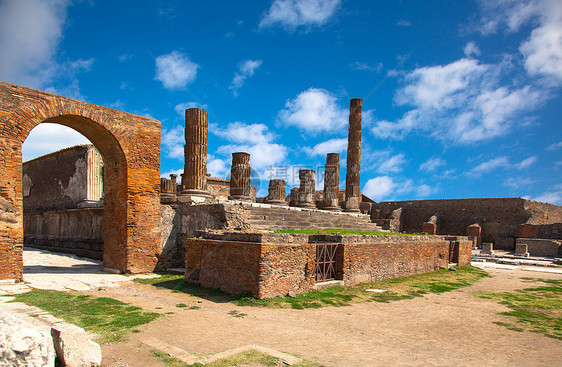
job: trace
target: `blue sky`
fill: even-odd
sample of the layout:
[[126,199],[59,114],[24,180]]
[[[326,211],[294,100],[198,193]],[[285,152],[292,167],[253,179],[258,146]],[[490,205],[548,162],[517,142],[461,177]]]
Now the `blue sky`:
[[[232,151],[250,151],[253,171],[263,180],[258,188],[263,196],[267,191],[267,178],[286,178],[289,186],[298,184],[298,168],[322,168],[328,152],[340,152],[342,188],[345,182],[345,160],[349,98],[363,98],[362,192],[378,201],[448,198],[519,196],[562,205],[562,2],[556,0],[492,1],[363,1],[335,0],[211,1],[103,1],[1,0],[0,5],[0,80],[19,84],[158,119],[162,122],[162,176],[183,170],[183,110],[187,107],[204,107],[209,113],[209,150],[208,169],[214,176],[227,177]],[[24,145],[25,159],[81,142],[79,138],[56,125],[43,124],[34,130]],[[322,172],[317,173],[317,188],[322,189]]]

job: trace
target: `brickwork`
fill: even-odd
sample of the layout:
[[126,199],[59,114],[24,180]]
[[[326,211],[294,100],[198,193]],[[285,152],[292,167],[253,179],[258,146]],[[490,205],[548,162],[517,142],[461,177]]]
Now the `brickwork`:
[[[375,280],[431,271],[448,267],[450,256],[461,265],[470,264],[472,242],[465,237],[453,238],[421,236],[360,236],[320,235],[292,235],[288,234],[206,231],[201,234],[203,238],[190,238],[185,240],[186,268],[186,281],[199,283],[204,286],[215,288],[234,294],[249,293],[258,298],[266,298],[296,294],[312,290],[315,283],[314,269],[316,258],[316,243],[338,243],[338,276],[348,285]],[[453,247],[454,254],[450,255],[451,241],[457,245]]]
[[523,224],[518,227],[518,238],[533,238],[556,239],[562,239],[562,223],[554,223],[552,224],[535,225],[531,224]]
[[22,268],[21,251],[23,240],[22,215],[22,145],[31,130],[41,122],[57,123],[73,128],[90,140],[100,153],[104,162],[104,223],[112,223],[104,226],[104,263],[106,267],[119,269],[126,272],[140,272],[153,270],[159,254],[159,195],[160,123],[155,120],[19,86],[0,81],[0,197],[15,209],[16,224],[0,221],[0,251],[3,264],[0,268],[0,279],[21,279]]

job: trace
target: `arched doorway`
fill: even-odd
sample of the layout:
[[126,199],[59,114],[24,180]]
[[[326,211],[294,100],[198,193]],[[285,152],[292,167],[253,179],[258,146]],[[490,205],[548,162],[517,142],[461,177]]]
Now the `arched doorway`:
[[7,83],[0,82],[0,279],[12,279],[21,280],[23,267],[22,258],[23,230],[22,223],[22,145],[31,130],[43,121],[67,126],[79,132],[94,144],[104,159],[104,267],[132,273],[152,271],[158,259],[160,236],[159,195],[160,123],[156,120],[123,112]]

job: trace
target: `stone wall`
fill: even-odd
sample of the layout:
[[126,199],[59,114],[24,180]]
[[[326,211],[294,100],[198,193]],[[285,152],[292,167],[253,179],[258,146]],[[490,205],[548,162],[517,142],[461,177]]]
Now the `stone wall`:
[[484,198],[482,199],[459,199],[383,202],[374,204],[373,208],[383,213],[389,213],[396,209],[403,208],[401,219],[403,231],[407,233],[418,233],[422,231],[422,225],[432,216],[438,213],[437,233],[444,235],[464,235],[468,226],[478,222],[482,227],[482,241],[495,243],[494,248],[513,249],[517,235],[517,226],[523,223],[548,224],[562,222],[562,207],[555,205],[527,200],[520,198]]
[[195,282],[207,287],[217,288],[230,293],[237,294],[249,293],[258,298],[266,298],[296,294],[312,290],[315,283],[314,269],[316,258],[316,243],[338,243],[338,278],[343,280],[346,285],[375,280],[431,271],[447,267],[450,259],[463,266],[470,263],[472,242],[465,237],[420,236],[298,235],[266,233],[220,232],[208,231],[201,234],[203,238],[185,238],[186,267],[186,281]]
[[12,279],[21,280],[23,233],[23,202],[22,145],[32,129],[42,122],[57,123],[74,129],[90,140],[104,159],[104,223],[109,224],[104,226],[104,263],[106,267],[132,273],[153,271],[159,256],[160,223],[159,210],[160,140],[161,124],[156,120],[4,82],[0,82],[0,198],[13,208],[14,222],[0,221],[0,250],[2,261],[7,263],[0,268],[0,279]]
[[533,224],[523,224],[518,227],[518,238],[532,238],[555,239],[562,239],[562,223],[554,223],[552,224],[535,225]]
[[99,203],[103,195],[103,183],[102,176],[103,164],[99,152],[91,145],[79,145],[48,154],[23,163],[23,198],[24,214],[65,209],[73,209],[81,205],[90,205],[94,203]]
[[88,209],[74,209],[28,214],[24,214],[24,241],[25,245],[52,250],[53,251],[71,253],[81,256],[97,259],[103,259],[103,208],[90,208]]

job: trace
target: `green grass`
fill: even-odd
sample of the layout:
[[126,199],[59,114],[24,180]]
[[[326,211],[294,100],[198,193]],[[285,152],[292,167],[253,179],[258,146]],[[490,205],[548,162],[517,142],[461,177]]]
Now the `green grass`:
[[[151,350],[152,354],[163,362],[169,367],[220,367],[243,366],[249,365],[256,366],[273,367],[285,365],[281,359],[265,354],[256,350],[250,350],[222,359],[209,363],[204,365],[200,363],[189,364],[184,362],[177,358],[173,357],[162,351],[158,350]],[[321,367],[323,366],[310,361],[303,360],[299,363],[292,366],[297,367]]]
[[238,312],[240,311],[233,310],[228,313],[229,316],[239,318],[243,318],[248,315],[244,313],[242,313]]
[[424,235],[422,234],[413,234],[399,233],[385,232],[381,232],[373,231],[375,232],[365,231],[361,231],[340,229],[334,228],[336,229],[327,229],[305,230],[279,230],[274,232],[276,233],[299,234],[324,234],[333,235],[337,234],[344,235],[350,234],[361,235],[399,235],[403,236],[416,235]]
[[[441,293],[455,290],[472,284],[481,278],[489,275],[484,271],[471,266],[459,267],[456,272],[444,269],[433,272],[413,275],[360,284],[353,286],[336,286],[300,294],[293,297],[279,297],[259,300],[251,297],[245,297],[232,301],[239,306],[249,306],[298,309],[317,308],[328,306],[346,306],[352,303],[372,301],[388,303],[388,302],[419,297],[429,293]],[[387,292],[376,293],[365,291],[369,289],[383,289]]]
[[90,296],[75,292],[35,289],[26,293],[14,295],[14,302],[22,302],[28,305],[35,306],[54,315],[68,322],[100,335],[97,341],[101,343],[125,340],[125,336],[137,326],[151,322],[162,315],[157,313],[149,312],[111,298]]
[[[491,292],[478,292],[474,294],[480,297],[496,301],[508,307],[511,311],[500,313],[512,318],[520,325],[531,331],[541,333],[550,337],[562,340],[562,280],[555,280],[531,278],[523,278],[524,280],[532,282],[540,282],[546,284],[546,286],[540,286],[521,290],[514,292],[495,293]],[[495,323],[514,330],[519,328],[514,326],[510,328],[507,323]]]

